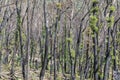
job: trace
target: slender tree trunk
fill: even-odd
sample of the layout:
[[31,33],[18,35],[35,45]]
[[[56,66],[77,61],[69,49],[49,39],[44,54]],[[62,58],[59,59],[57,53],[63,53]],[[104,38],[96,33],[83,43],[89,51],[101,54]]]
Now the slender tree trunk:
[[[70,64],[71,74],[71,79],[74,80],[74,76],[73,73],[74,75],[73,70],[73,62],[72,58],[73,60],[71,53],[72,55],[71,50],[71,44],[70,43],[72,42],[68,41],[68,50],[70,58],[70,62],[71,66]],[[68,31],[68,38],[71,38],[71,34],[70,36],[71,30],[70,32],[72,25],[71,27],[72,21],[70,19],[70,27]]]
[[106,56],[105,61],[106,61],[104,69],[104,76],[103,80],[108,80],[109,71],[110,61],[111,57],[110,59],[110,28],[108,28],[108,37],[107,42],[108,40],[107,45]]
[[[63,63],[64,73],[68,72],[66,70],[67,70],[66,68],[68,67],[66,67],[66,64],[68,64],[66,63],[67,58],[66,57],[67,54],[66,54],[67,48],[66,48],[66,44],[68,43],[66,42],[66,37],[67,37],[67,28],[66,28],[66,23],[65,23],[65,26],[64,26],[64,42],[63,42],[63,52],[64,54],[63,53],[64,61],[63,61],[64,64]],[[66,22],[66,21],[65,21]]]
[[79,32],[78,33],[76,46],[76,51],[74,64],[74,78],[75,80],[76,68],[77,60],[78,56],[80,53],[79,52],[79,48],[81,40],[81,35],[82,27],[82,23],[84,19],[80,22]]
[[19,41],[20,49],[21,59],[22,71],[23,79],[25,80],[25,65],[24,60],[23,47],[22,41],[21,30],[21,16],[20,15],[21,5],[19,10],[18,5],[18,0],[16,0],[16,4],[17,18],[17,28],[19,35]]
[[113,56],[115,57],[113,61],[113,70],[116,70],[117,69],[116,56],[116,48],[117,50],[116,45],[116,35],[117,29],[117,25],[113,26],[113,31],[112,35],[113,43]]
[[[111,49],[110,46],[110,40],[111,34],[110,36],[111,30],[111,26],[112,28],[113,24],[109,25],[108,26],[107,38],[107,42],[106,53],[105,62],[104,71],[104,75],[103,80],[108,80],[109,79],[109,75],[110,63],[111,59],[110,50]],[[109,18],[113,17],[112,16],[113,11],[110,10],[109,14]],[[109,2],[111,3],[110,8],[112,5],[112,1]],[[108,21],[108,24],[112,23]]]
[[28,80],[29,74],[28,76],[29,70],[29,26],[30,28],[29,23],[29,0],[27,0],[27,36],[26,49],[25,62],[25,80]]
[[[56,15],[58,15],[56,18],[55,26],[55,30],[54,33],[55,31],[54,36],[54,41],[53,50],[53,54],[54,66],[54,80],[58,79],[57,78],[57,71],[56,73],[57,69],[57,64],[56,59],[57,55],[56,57],[57,53],[56,55],[57,50],[56,52],[57,46],[57,28],[58,30],[57,26],[58,28],[58,23],[60,19],[60,14],[59,16],[60,11],[58,7]],[[59,1],[60,3],[60,0]]]
[[57,75],[56,72],[57,71],[56,66],[57,66],[56,63],[56,48],[57,44],[56,43],[57,33],[57,29],[58,25],[57,27],[58,23],[58,18],[56,18],[55,28],[54,39],[53,52],[53,54],[54,58],[53,56],[54,64],[54,80],[56,80]]
[[14,77],[15,72],[14,65],[15,61],[15,57],[17,49],[16,45],[17,47],[18,34],[18,30],[16,30],[15,37],[15,38],[14,51],[12,57],[11,70],[10,72],[11,76],[11,80],[15,80]]
[[45,70],[47,65],[48,53],[48,36],[49,32],[48,34],[48,28],[46,22],[46,0],[43,1],[43,5],[44,17],[44,25],[46,32],[45,43],[45,47],[44,60],[42,63],[42,70],[41,68],[39,79],[42,80],[44,79]]
[[[94,60],[93,67],[94,71],[93,69],[94,76],[94,80],[98,80],[98,73],[97,75],[98,67],[98,50],[97,52],[98,48],[98,31],[97,31],[93,29],[93,36],[95,37],[92,38],[93,42],[93,50]],[[93,0],[92,7],[92,8],[96,8],[97,6],[97,2],[96,4]],[[96,15],[97,11],[93,11],[92,13],[94,17],[95,16],[98,16]],[[98,23],[97,21],[94,25],[96,25],[92,27],[96,28],[95,27],[99,30],[97,25]],[[97,18],[98,17],[96,17],[96,18]]]
[[[2,54],[0,50],[0,74],[1,74],[2,71]],[[0,76],[0,80],[1,79],[1,75]],[[1,46],[0,45],[0,47],[1,47]]]
[[51,58],[50,63],[50,80],[52,80],[52,76],[53,66],[53,47],[52,34],[50,29],[50,54]]

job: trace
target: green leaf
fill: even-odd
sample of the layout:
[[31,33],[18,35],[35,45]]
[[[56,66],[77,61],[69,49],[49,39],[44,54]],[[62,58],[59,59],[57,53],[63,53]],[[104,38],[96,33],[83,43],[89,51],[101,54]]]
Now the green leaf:
[[111,12],[114,12],[115,10],[115,6],[110,6],[110,8],[109,8]]
[[94,30],[97,34],[99,29],[98,28],[98,27],[94,27]]
[[93,7],[91,10],[91,12],[95,12],[93,13],[98,12],[99,8],[97,7]]
[[0,24],[3,20],[2,17],[1,19],[0,17]]
[[56,3],[57,8],[60,9],[62,8],[62,4],[60,3]]
[[84,46],[82,43],[80,46],[81,50]]
[[98,1],[96,0],[92,0],[93,4],[98,4]]
[[113,55],[111,56],[114,61],[115,57],[115,56]]
[[75,57],[75,50],[73,49],[71,49],[71,55],[74,59]]
[[66,38],[67,41],[72,42],[72,38]]

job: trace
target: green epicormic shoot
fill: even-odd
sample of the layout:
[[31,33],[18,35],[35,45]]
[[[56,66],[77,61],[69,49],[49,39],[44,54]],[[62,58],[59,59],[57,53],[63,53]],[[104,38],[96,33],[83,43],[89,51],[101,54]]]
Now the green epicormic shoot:
[[112,26],[114,22],[114,16],[109,16],[111,17],[107,17],[107,20],[106,18],[108,25],[108,27]]
[[96,26],[97,20],[98,22],[97,16],[95,16],[91,15],[90,18],[90,26],[92,30],[92,31],[97,33],[98,31],[98,27]]
[[94,0],[92,1],[93,5],[91,9],[91,11],[90,22],[89,23],[92,31],[98,33],[98,27],[96,25],[98,21],[98,19],[97,15],[99,10],[98,6],[95,6],[99,3],[98,2],[97,0]]
[[114,12],[115,10],[115,6],[111,5],[113,6],[110,6],[109,10],[110,8],[110,12]]
[[110,11],[109,15],[110,16],[106,18],[107,24],[108,22],[108,27],[111,27],[114,23],[114,16],[110,15],[111,14],[115,11],[115,8],[112,4],[109,8],[109,13]]

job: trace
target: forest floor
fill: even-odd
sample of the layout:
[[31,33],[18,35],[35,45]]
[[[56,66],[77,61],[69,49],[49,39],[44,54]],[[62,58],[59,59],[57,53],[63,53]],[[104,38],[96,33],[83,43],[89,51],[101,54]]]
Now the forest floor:
[[[10,80],[11,79],[10,75],[11,77],[10,72],[11,65],[9,64],[5,64],[1,66],[2,71],[1,69],[0,74],[0,78],[1,76],[0,80]],[[29,75],[28,73],[29,77],[29,80],[39,80],[40,68],[38,69],[32,68],[30,69],[29,70]],[[23,80],[22,74],[22,70],[20,66],[19,64],[19,66],[15,66],[14,69],[15,73],[14,76],[15,80]],[[62,73],[58,72],[60,73],[57,73],[57,80],[66,80],[70,80],[70,74],[65,74],[65,75],[67,79],[65,79],[65,78]],[[53,80],[53,75],[54,77],[53,72],[51,75],[49,70],[46,70],[44,80]],[[77,77],[76,80],[79,80],[80,79],[79,75],[75,76]],[[84,79],[87,80],[94,80],[92,79]],[[111,79],[112,77],[112,76],[110,76],[111,78],[109,80],[113,80]],[[110,74],[112,74],[111,72]]]
[[[12,65],[6,64],[1,66],[2,69],[0,73],[0,80],[10,80],[11,79],[10,75],[11,77],[10,72],[10,66]],[[29,75],[28,73],[29,77],[29,80],[39,80],[40,69],[36,70],[38,69],[29,69]],[[14,69],[15,73],[14,76],[15,80],[23,80],[22,75],[22,70],[20,66],[18,67],[19,66],[15,67],[15,71]],[[50,73],[48,69],[45,74],[44,80],[53,80],[53,74],[50,75]],[[60,74],[57,74],[59,79],[57,80],[64,80],[62,74],[63,73],[58,73]]]

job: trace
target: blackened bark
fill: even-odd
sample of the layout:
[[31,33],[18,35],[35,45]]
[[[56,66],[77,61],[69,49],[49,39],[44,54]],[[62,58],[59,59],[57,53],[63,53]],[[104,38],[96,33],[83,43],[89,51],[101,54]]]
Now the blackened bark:
[[97,80],[98,79],[97,70],[97,60],[98,62],[97,58],[98,54],[97,56],[97,41],[95,33],[94,32],[95,37],[93,37],[93,41],[94,45],[93,46],[94,58],[94,67],[93,65],[94,71],[94,80]]
[[66,24],[65,22],[64,32],[64,36],[63,49],[63,53],[64,53],[63,55],[64,59],[63,64],[64,62],[63,66],[64,64],[64,71],[66,74],[67,70],[67,68],[66,64],[67,66],[66,59],[66,52],[67,48],[66,50],[66,45],[67,41],[66,43],[67,31]]
[[[104,75],[103,80],[108,80],[109,74],[110,62],[111,58],[110,51],[111,47],[110,49],[110,42],[111,32],[111,28],[113,25],[108,25],[107,38],[107,42],[106,53],[105,62],[104,71]],[[110,11],[109,13],[109,17],[111,17],[113,12]],[[109,22],[107,23],[109,24]],[[112,3],[112,2],[111,1],[111,3]],[[112,5],[111,4],[111,6],[112,6]]]
[[11,78],[11,80],[15,80],[14,75],[15,72],[14,67],[15,59],[15,55],[17,50],[16,45],[17,47],[18,34],[18,30],[16,30],[15,35],[15,39],[14,50],[12,58],[11,68],[10,72]]
[[[2,54],[0,49],[0,73],[1,75],[2,65]],[[1,80],[1,76],[0,74],[0,78]],[[1,46],[0,45],[0,47],[1,47]]]
[[[71,68],[70,66],[71,70],[71,79],[74,80],[74,78],[75,78],[73,74],[74,74],[73,71],[73,66],[74,68],[73,63],[73,59],[71,53],[72,55],[71,50],[71,43],[72,42],[68,41],[68,50],[70,58],[70,62],[71,66],[70,64]],[[71,30],[70,32],[72,25],[71,27],[72,21],[70,19],[70,27],[68,31],[68,38],[71,38],[71,34],[70,36]]]
[[[58,17],[56,17],[55,32],[54,35],[55,33],[54,37],[54,41],[53,50],[53,54],[54,58],[53,56],[54,64],[54,80],[56,80],[57,75],[56,72],[57,71],[56,66],[57,66],[56,63],[56,47],[57,43],[56,45],[57,32],[58,19]],[[57,12],[57,14],[58,14],[58,13]]]
[[[22,75],[23,75],[23,78],[25,80],[25,63],[24,63],[23,44],[22,44],[22,36],[21,36],[21,16],[20,16],[21,8],[20,9],[18,8],[18,0],[16,0],[16,12],[17,12],[17,29],[19,34],[20,55],[21,54]],[[21,6],[20,7],[21,7]]]
[[117,69],[116,56],[116,48],[117,50],[116,45],[116,34],[117,30],[117,26],[118,25],[114,26],[113,31],[113,33],[111,33],[115,35],[112,35],[112,36],[113,40],[113,49],[114,47],[113,52],[114,59],[113,62],[113,70],[116,70]]
[[78,33],[76,46],[76,51],[74,52],[76,52],[75,56],[74,65],[74,73],[73,71],[74,75],[73,73],[75,79],[76,69],[77,60],[79,53],[80,55],[79,50],[79,48],[81,40],[81,35],[82,27],[82,23],[85,17],[84,17],[80,23],[79,32]]
[[25,62],[25,80],[28,80],[28,75],[29,71],[28,73],[29,69],[29,26],[30,28],[29,23],[29,0],[27,0],[27,36],[26,49]]
[[44,26],[46,31],[45,42],[45,47],[44,60],[42,63],[42,70],[41,68],[39,79],[42,80],[44,79],[45,70],[47,65],[48,51],[48,36],[49,32],[48,34],[48,28],[46,22],[46,0],[44,0],[43,4],[44,18]]
[[108,80],[109,71],[110,61],[111,57],[110,59],[110,28],[108,28],[108,32],[107,45],[106,56],[105,61],[104,74],[103,80]]

